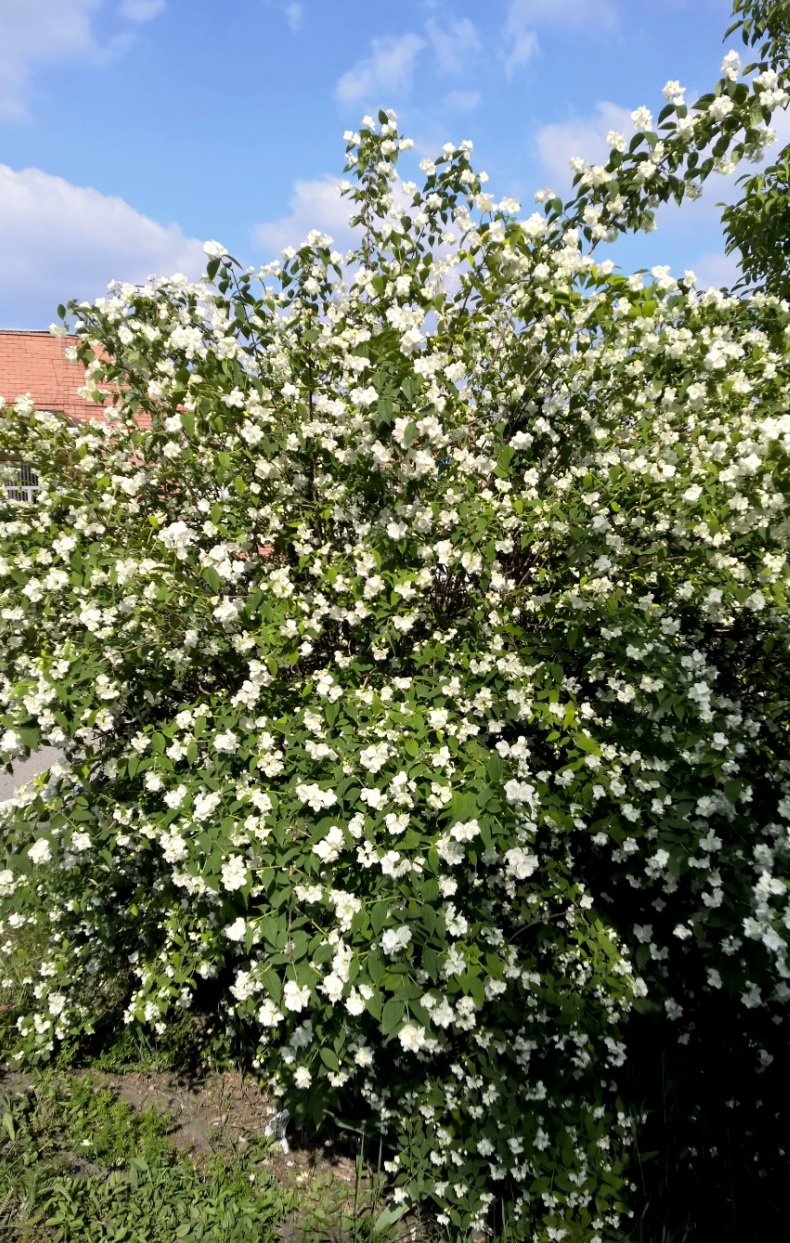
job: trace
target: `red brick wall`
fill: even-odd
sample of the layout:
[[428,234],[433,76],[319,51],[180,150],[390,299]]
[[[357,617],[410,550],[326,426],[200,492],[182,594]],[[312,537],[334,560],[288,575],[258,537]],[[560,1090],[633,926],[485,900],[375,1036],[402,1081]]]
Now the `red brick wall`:
[[63,412],[70,417],[79,420],[101,417],[102,407],[87,401],[78,395],[77,390],[85,384],[85,370],[81,362],[66,360],[65,349],[77,343],[77,338],[72,336],[58,338],[45,331],[0,330],[0,394],[10,406],[19,396],[29,393],[38,409]]

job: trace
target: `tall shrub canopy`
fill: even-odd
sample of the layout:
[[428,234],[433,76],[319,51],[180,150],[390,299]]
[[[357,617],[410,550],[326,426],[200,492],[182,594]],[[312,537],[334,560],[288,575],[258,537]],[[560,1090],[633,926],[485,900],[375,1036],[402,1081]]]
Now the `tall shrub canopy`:
[[787,102],[784,61],[765,61],[743,78],[731,53],[715,91],[688,108],[680,84],[668,82],[661,117],[636,109],[634,139],[613,135],[606,165],[579,165],[571,204],[544,193],[534,215],[489,195],[465,142],[420,165],[422,184],[399,179],[397,158],[408,146],[389,112],[345,136],[359,246],[345,258],[319,233],[258,274],[209,242],[206,280],[162,279],[71,309],[91,389],[114,398],[109,420],[76,427],[21,400],[3,413],[0,451],[33,463],[44,484],[36,506],[5,502],[0,510],[2,759],[10,763],[46,742],[63,748],[67,759],[0,810],[7,864],[0,877],[7,948],[37,946],[16,1030],[19,1058],[43,1057],[122,998],[123,1021],[164,1031],[187,1008],[205,1009],[300,1116],[317,1124],[328,1110],[368,1115],[386,1136],[398,1200],[431,1201],[456,1235],[499,1206],[515,1238],[603,1240],[626,1205],[630,1119],[621,1100],[635,1023],[667,1025],[682,1047],[712,1010],[727,1017],[756,1068],[770,1066],[788,1001],[788,832],[787,597],[790,306],[776,297],[703,291],[661,266],[627,277],[604,258],[607,241],[650,222],[659,202],[695,194],[709,172],[762,151],[771,110]]

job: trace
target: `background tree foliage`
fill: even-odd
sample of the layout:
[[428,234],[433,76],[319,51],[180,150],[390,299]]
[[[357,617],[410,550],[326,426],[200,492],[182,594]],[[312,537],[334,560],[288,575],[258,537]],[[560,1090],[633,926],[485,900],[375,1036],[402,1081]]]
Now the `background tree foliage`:
[[[773,161],[756,175],[742,178],[743,193],[739,201],[723,210],[727,254],[738,252],[742,276],[739,283],[787,299],[790,291],[790,143],[782,147]],[[786,58],[790,13],[786,0],[776,0],[772,3],[758,4],[738,0],[733,9],[737,19],[730,31],[739,29],[746,44],[756,47],[759,58],[759,71],[770,69],[778,56]]]

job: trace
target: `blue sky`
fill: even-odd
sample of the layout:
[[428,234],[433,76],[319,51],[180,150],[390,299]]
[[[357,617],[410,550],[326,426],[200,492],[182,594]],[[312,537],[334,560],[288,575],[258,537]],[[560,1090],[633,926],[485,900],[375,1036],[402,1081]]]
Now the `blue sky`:
[[[343,168],[343,132],[370,110],[392,106],[420,154],[433,154],[447,141],[473,140],[476,166],[489,172],[492,193],[519,197],[529,214],[534,191],[548,184],[561,191],[569,184],[567,161],[574,154],[594,158],[609,128],[632,130],[628,113],[642,103],[659,111],[664,81],[679,78],[693,98],[717,79],[730,6],[723,0],[360,0],[0,0],[0,327],[46,328],[62,299],[97,296],[111,278],[139,281],[150,272],[200,274],[202,239],[217,238],[247,264],[262,264],[315,227],[329,232],[345,247],[348,208],[334,189]],[[669,262],[677,271],[692,266],[706,283],[727,280],[733,265],[723,258],[715,201],[733,190],[721,183],[687,213],[667,209],[656,232],[619,252],[623,262],[637,267]]]

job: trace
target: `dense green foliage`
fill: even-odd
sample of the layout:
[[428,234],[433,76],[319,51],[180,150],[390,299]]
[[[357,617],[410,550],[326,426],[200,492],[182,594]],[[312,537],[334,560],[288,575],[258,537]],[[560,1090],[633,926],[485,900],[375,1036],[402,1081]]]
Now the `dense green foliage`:
[[364,1114],[387,1140],[396,1202],[431,1201],[452,1234],[503,1220],[513,1239],[610,1239],[636,1189],[627,1170],[647,1055],[669,1049],[682,1078],[714,1031],[723,1066],[715,1106],[752,1132],[753,1080],[769,1084],[786,1020],[790,779],[787,636],[790,307],[779,298],[696,291],[692,275],[620,274],[598,252],[625,229],[648,226],[660,202],[696,193],[709,172],[763,151],[771,109],[787,102],[783,43],[773,40],[769,67],[743,79],[733,52],[714,91],[688,108],[679,82],[668,82],[660,118],[637,108],[633,140],[613,133],[607,165],[577,167],[577,197],[521,220],[517,203],[490,197],[464,143],[422,163],[423,184],[399,180],[395,163],[408,146],[388,112],[345,137],[359,247],[344,260],[319,233],[257,275],[209,243],[206,282],[160,281],[73,309],[91,387],[115,395],[110,421],[75,428],[21,400],[3,420],[0,449],[33,462],[45,483],[36,508],[9,502],[0,522],[3,754],[9,761],[45,741],[65,747],[67,760],[2,811],[10,858],[0,877],[7,940],[37,938],[39,956],[17,1024],[20,1059],[46,1056],[66,1035],[88,1031],[124,985],[123,1020],[163,1031],[186,1009],[205,1009],[302,1119],[319,1125],[328,1111]]
[[171,1243],[176,1239],[194,1243],[260,1243],[277,1238],[277,1231],[292,1203],[266,1171],[262,1175],[254,1154],[233,1160],[211,1159],[203,1169],[173,1149],[167,1138],[168,1118],[149,1110],[138,1114],[106,1088],[94,1085],[89,1078],[42,1078],[27,1090],[0,1095],[0,1229],[6,1237],[25,1243],[87,1243],[92,1240],[123,1240],[127,1243]]
[[[738,202],[724,209],[722,216],[725,227],[727,253],[736,252],[739,257],[743,284],[785,299],[790,296],[790,145],[783,146],[771,163],[752,176],[741,178],[743,192]],[[744,42],[756,45],[760,59],[755,67],[758,72],[770,72],[778,50],[786,57],[788,34],[790,30],[790,10],[786,0],[775,0],[771,3],[758,5],[746,0],[737,0],[734,8]]]

